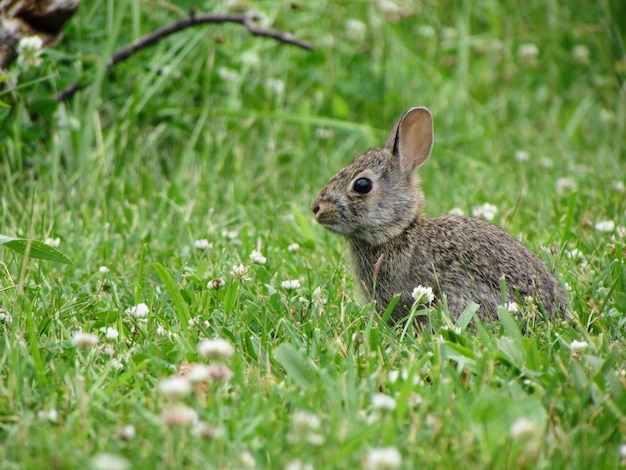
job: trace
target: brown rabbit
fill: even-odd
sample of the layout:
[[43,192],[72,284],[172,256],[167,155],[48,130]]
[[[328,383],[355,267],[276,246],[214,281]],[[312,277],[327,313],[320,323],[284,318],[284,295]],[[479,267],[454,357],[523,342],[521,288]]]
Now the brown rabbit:
[[318,222],[331,231],[345,236],[349,240],[351,261],[363,294],[368,298],[374,298],[379,312],[383,312],[395,295],[401,294],[392,318],[400,321],[413,305],[412,290],[419,285],[432,288],[438,303],[445,297],[449,312],[457,318],[472,301],[481,305],[477,313],[481,319],[497,319],[497,307],[502,305],[501,278],[506,277],[506,302],[513,302],[532,297],[549,317],[566,317],[567,302],[559,284],[540,260],[519,242],[495,226],[475,218],[447,215],[430,219],[423,214],[424,198],[416,171],[429,157],[433,143],[433,123],[430,111],[423,107],[414,107],[405,112],[396,122],[384,148],[369,150],[331,178],[312,203],[312,209]]

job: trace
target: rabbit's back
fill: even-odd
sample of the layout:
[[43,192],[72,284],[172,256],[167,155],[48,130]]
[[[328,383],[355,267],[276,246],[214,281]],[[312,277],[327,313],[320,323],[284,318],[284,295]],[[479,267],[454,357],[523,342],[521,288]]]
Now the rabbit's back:
[[[530,297],[542,304],[549,317],[565,314],[566,304],[562,290],[543,262],[519,242],[492,224],[473,218],[448,215],[432,219],[420,215],[398,236],[379,246],[368,245],[358,240],[351,240],[352,261],[363,291],[370,297],[374,293],[379,310],[384,310],[395,294],[402,294],[393,316],[398,319],[405,316],[413,301],[410,292],[419,285],[432,288],[440,303],[444,295],[450,312],[455,318],[473,301],[481,306],[477,314],[482,318],[496,318],[498,306],[502,305],[501,280],[503,275],[506,283],[506,302],[519,302],[519,297],[526,299]],[[374,289],[374,268],[380,260]]]

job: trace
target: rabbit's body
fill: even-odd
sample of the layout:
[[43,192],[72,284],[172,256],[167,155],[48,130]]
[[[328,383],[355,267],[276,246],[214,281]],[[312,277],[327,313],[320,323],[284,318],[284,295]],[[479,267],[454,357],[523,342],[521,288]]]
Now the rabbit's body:
[[415,171],[430,155],[433,137],[430,113],[424,108],[412,108],[398,120],[385,147],[368,151],[334,176],[313,202],[313,210],[318,221],[327,228],[348,238],[350,245],[351,261],[362,291],[368,299],[375,298],[378,311],[383,312],[396,294],[402,295],[392,315],[397,321],[405,316],[413,303],[412,290],[419,285],[432,288],[439,302],[444,297],[450,313],[456,317],[473,301],[481,305],[478,314],[481,318],[496,318],[497,307],[502,305],[501,278],[506,282],[505,302],[514,302],[531,297],[541,305],[549,316],[564,316],[566,309],[565,297],[558,283],[539,259],[519,242],[495,226],[477,219],[450,215],[429,219],[423,215],[424,200]]
[[[411,295],[413,289],[419,285],[431,287],[439,299],[441,293],[445,294],[448,310],[457,317],[473,301],[481,306],[477,314],[483,318],[496,318],[497,307],[502,305],[501,277],[505,275],[506,287],[506,301],[519,303],[520,298],[538,298],[548,315],[553,316],[557,310],[565,309],[565,302],[558,284],[541,261],[530,251],[513,238],[493,225],[473,218],[456,216],[444,216],[432,219],[419,216],[399,235],[389,240],[383,245],[376,246],[354,239],[350,240],[351,260],[365,298],[373,298],[382,311],[396,294],[402,294],[394,312],[394,318],[399,319],[405,316],[414,301]],[[379,261],[375,287],[373,283],[373,273]]]

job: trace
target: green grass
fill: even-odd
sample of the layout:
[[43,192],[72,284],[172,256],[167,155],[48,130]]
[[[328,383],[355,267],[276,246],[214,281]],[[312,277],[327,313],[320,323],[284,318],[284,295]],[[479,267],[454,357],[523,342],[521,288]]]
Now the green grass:
[[[134,468],[362,468],[372,448],[395,447],[402,456],[401,468],[616,468],[626,462],[619,449],[626,443],[626,268],[622,227],[626,226],[626,77],[624,15],[621,2],[420,2],[399,2],[405,14],[397,19],[371,2],[304,2],[295,7],[276,1],[245,2],[249,10],[264,12],[269,23],[315,45],[313,53],[248,35],[239,25],[210,25],[180,32],[105,73],[104,64],[113,50],[182,16],[195,2],[83,2],[59,43],[45,52],[39,68],[8,70],[16,90],[0,92],[9,108],[0,108],[0,234],[38,241],[56,237],[72,265],[26,257],[0,246],[0,305],[13,321],[0,323],[0,468],[95,468],[103,453],[121,457]],[[434,114],[436,139],[433,155],[421,172],[429,216],[492,202],[499,210],[494,221],[536,251],[568,286],[574,321],[520,325],[505,313],[497,324],[420,331],[383,324],[356,296],[344,241],[320,228],[310,215],[309,202],[331,175],[368,147],[382,145],[396,117],[411,105],[427,105]],[[214,430],[209,437],[194,432],[194,426],[167,424],[167,414],[175,404],[158,389],[161,381],[193,363],[206,363],[195,348],[204,338],[224,338],[234,345],[234,356],[224,360],[234,374],[228,381],[206,383],[181,401]],[[68,102],[57,105],[51,98],[75,79],[92,83]],[[75,347],[71,337],[79,330],[98,335],[98,344],[90,350]],[[151,308],[146,321],[134,318],[125,310],[143,302]],[[376,408],[379,392],[395,399],[393,410]],[[237,280],[229,273],[241,263],[248,267],[248,280]],[[268,258],[265,265],[253,264],[248,255],[256,248]],[[537,45],[537,57],[521,57],[524,43]],[[228,11],[209,0],[198,6],[201,11]],[[222,289],[209,290],[206,283],[218,277],[226,280]],[[598,230],[595,224],[609,220],[616,224],[611,233]],[[587,48],[589,60],[573,55],[575,45]],[[280,283],[297,279],[301,287],[289,292]],[[449,322],[441,312],[432,311],[436,326]],[[105,328],[116,328],[120,337],[107,341]],[[202,238],[212,245],[204,251],[193,247]],[[361,21],[365,29],[346,26],[349,19]],[[518,150],[529,153],[525,163],[514,158]],[[572,342],[587,343],[578,351]]]

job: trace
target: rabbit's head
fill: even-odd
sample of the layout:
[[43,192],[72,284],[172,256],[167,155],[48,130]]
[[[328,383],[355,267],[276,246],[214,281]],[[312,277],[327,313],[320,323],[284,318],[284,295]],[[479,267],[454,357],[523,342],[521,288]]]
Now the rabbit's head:
[[313,201],[312,208],[317,221],[329,230],[355,240],[360,240],[373,245],[378,245],[401,233],[412,222],[423,207],[424,199],[416,171],[429,157],[433,142],[433,129],[432,116],[428,109],[421,107],[408,109],[396,122],[384,148],[369,150],[336,174],[320,192]]

